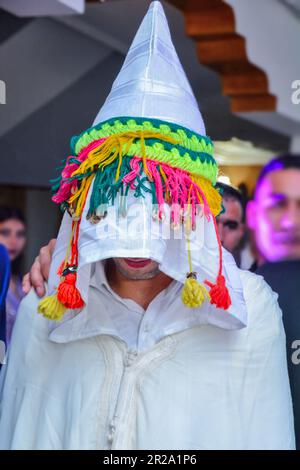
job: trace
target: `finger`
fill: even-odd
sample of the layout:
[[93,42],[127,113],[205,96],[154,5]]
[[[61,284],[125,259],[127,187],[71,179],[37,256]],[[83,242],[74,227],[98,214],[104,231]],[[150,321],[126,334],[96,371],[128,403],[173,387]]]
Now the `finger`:
[[54,238],[50,240],[48,244],[48,245],[49,250],[51,257],[53,253],[55,248],[56,240],[55,238]]
[[30,292],[31,286],[30,277],[30,273],[28,273],[24,275],[22,281],[22,289],[25,294],[28,294],[29,290]]
[[44,280],[47,281],[48,279],[50,266],[51,260],[51,255],[48,244],[47,246],[41,248],[39,256],[39,260],[41,272],[41,274]]
[[48,245],[41,248],[39,256],[39,260],[41,268],[41,273],[43,277],[44,280],[47,281],[49,276],[50,264],[51,264],[52,256],[55,247],[56,241],[56,239],[51,239],[48,244]]
[[31,284],[34,288],[38,296],[41,297],[45,294],[44,279],[42,274],[41,267],[39,259],[39,257],[37,257],[31,268],[30,273],[30,280]]

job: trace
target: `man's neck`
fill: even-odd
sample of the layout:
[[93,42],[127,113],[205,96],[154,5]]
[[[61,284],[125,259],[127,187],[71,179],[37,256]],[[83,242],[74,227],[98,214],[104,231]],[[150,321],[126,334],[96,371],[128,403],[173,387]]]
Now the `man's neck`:
[[173,279],[160,271],[155,277],[150,279],[134,280],[127,278],[120,272],[118,270],[112,260],[108,260],[105,267],[108,282],[113,291],[121,297],[133,300],[145,310],[146,310],[152,300],[171,283]]

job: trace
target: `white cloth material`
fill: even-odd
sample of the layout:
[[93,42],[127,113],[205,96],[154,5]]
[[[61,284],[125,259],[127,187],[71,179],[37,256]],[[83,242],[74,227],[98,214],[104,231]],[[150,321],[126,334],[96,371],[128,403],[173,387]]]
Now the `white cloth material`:
[[171,122],[188,128],[202,135],[206,135],[203,120],[198,105],[172,42],[168,25],[162,6],[159,1],[151,2],[150,7],[137,32],[121,70],[113,84],[111,91],[95,119],[93,125],[111,118],[123,116],[154,118]]
[[[33,291],[22,301],[8,357],[0,378],[0,449],[294,449],[293,416],[286,361],[285,338],[277,297],[260,277],[248,272],[240,272],[249,318],[248,328],[226,331],[199,319],[198,324],[191,322],[182,310],[185,326],[178,328],[171,322],[176,310],[176,281],[152,301],[145,313],[135,311],[135,305],[112,294],[100,269],[92,278],[89,296],[89,321],[78,322],[80,317],[70,318],[58,325],[36,314],[38,300]],[[139,320],[130,320],[136,313],[141,319],[138,331],[136,330]],[[131,322],[131,333],[124,327]],[[206,303],[203,312],[210,307]]]
[[82,311],[68,311],[60,322],[51,322],[50,327],[50,339],[57,342],[72,341],[100,334],[118,335],[130,347],[135,347],[141,350],[154,346],[157,341],[168,335],[173,334],[191,327],[206,324],[215,325],[225,329],[237,329],[241,327],[240,319],[234,312],[217,309],[208,302],[199,308],[191,309],[183,305],[181,298],[182,283],[174,280],[170,285],[154,298],[145,312],[137,303],[130,299],[123,299],[113,292],[106,280],[103,263],[99,262],[93,265],[90,286],[95,287],[100,294],[106,315],[101,312],[100,320],[94,309],[95,301],[99,301],[99,296],[95,299],[90,290],[87,305]]
[[[114,206],[109,205],[106,218],[95,225],[86,219],[92,187],[90,189],[83,213],[79,233],[78,247],[79,251],[79,258],[77,274],[77,285],[84,300],[88,305],[88,292],[90,281],[92,263],[114,257],[131,257],[150,258],[158,262],[160,270],[182,284],[189,269],[186,239],[174,234],[174,230],[170,230],[169,215],[170,207],[164,204],[166,216],[163,224],[153,220],[152,211],[151,196],[147,193],[144,198],[135,198],[131,189],[127,197],[127,203],[128,209],[126,217],[118,216],[119,203],[117,198]],[[193,271],[197,272],[199,282],[203,283],[207,279],[215,283],[219,266],[219,252],[213,220],[207,221],[203,215],[199,214],[196,219],[197,230],[191,236],[191,252]],[[247,324],[247,310],[245,305],[239,271],[231,254],[223,249],[223,272],[231,296],[232,304],[226,312],[211,306],[211,320],[218,326],[229,329],[236,328],[244,328]],[[72,220],[68,213],[65,213],[59,232],[51,265],[49,279],[49,293],[53,293],[61,278],[57,274],[58,269],[65,256],[70,237]],[[181,304],[180,292],[178,298]]]

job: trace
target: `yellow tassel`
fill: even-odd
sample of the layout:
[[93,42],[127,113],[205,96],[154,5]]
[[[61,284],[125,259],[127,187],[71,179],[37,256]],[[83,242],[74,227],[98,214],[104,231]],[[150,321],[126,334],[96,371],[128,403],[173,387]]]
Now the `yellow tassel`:
[[194,273],[187,274],[188,275],[181,293],[182,301],[187,307],[191,308],[200,307],[205,300],[210,300],[209,294],[207,290],[203,285],[199,284]]
[[55,293],[54,295],[46,297],[41,301],[40,302],[38,306],[38,313],[42,314],[45,318],[52,320],[60,320],[64,314],[66,310],[65,306],[57,299],[57,295]]
[[[222,198],[220,194],[213,186],[210,181],[203,177],[198,176],[194,175],[191,175],[191,179],[199,186],[205,195],[208,204],[211,211],[214,216],[216,216],[221,212],[222,208],[221,204],[222,202]],[[197,193],[201,201],[202,197],[200,193]]]
[[190,198],[192,187],[191,185],[188,196],[188,208],[186,216],[185,225],[185,232],[187,244],[188,259],[189,267],[190,272],[187,275],[181,294],[183,304],[190,308],[200,307],[205,300],[210,300],[209,294],[206,288],[202,285],[198,283],[196,273],[192,271],[192,263],[190,242],[190,238],[189,238],[192,227],[191,226],[190,212],[191,210],[190,202]]

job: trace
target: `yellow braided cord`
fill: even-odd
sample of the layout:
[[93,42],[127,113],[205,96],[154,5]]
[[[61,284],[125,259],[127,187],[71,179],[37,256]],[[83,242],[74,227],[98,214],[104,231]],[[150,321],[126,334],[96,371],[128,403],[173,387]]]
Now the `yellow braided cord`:
[[149,171],[147,166],[147,162],[146,158],[147,158],[146,152],[146,148],[145,141],[144,131],[141,131],[141,147],[142,155],[141,153],[143,165],[143,169],[145,173],[150,180],[152,179]]
[[68,199],[68,203],[71,205],[75,200],[79,198],[82,192],[84,191],[85,183],[88,177],[84,178],[83,178],[81,182],[80,188]]
[[80,196],[77,203],[75,213],[76,216],[80,217],[82,213],[85,203],[87,194],[89,190],[91,184],[93,180],[95,175],[93,174],[88,177],[85,180],[84,184],[82,184],[83,188],[81,192],[80,191]]
[[189,272],[191,273],[193,271],[192,266],[191,252],[190,243],[190,237],[191,223],[190,219],[191,213],[191,208],[190,201],[191,193],[193,186],[191,185],[189,189],[188,198],[188,200],[187,205],[188,203],[187,217],[185,229],[187,246],[188,257],[189,267]]
[[115,181],[119,181],[118,180],[120,176],[120,171],[122,163],[123,157],[121,153],[119,151],[119,157],[118,168],[117,166]]
[[[166,187],[167,187],[167,178],[165,173],[162,167],[160,165],[159,167],[159,171]],[[169,192],[166,188],[166,203],[167,203],[171,200],[171,196],[170,191]]]

